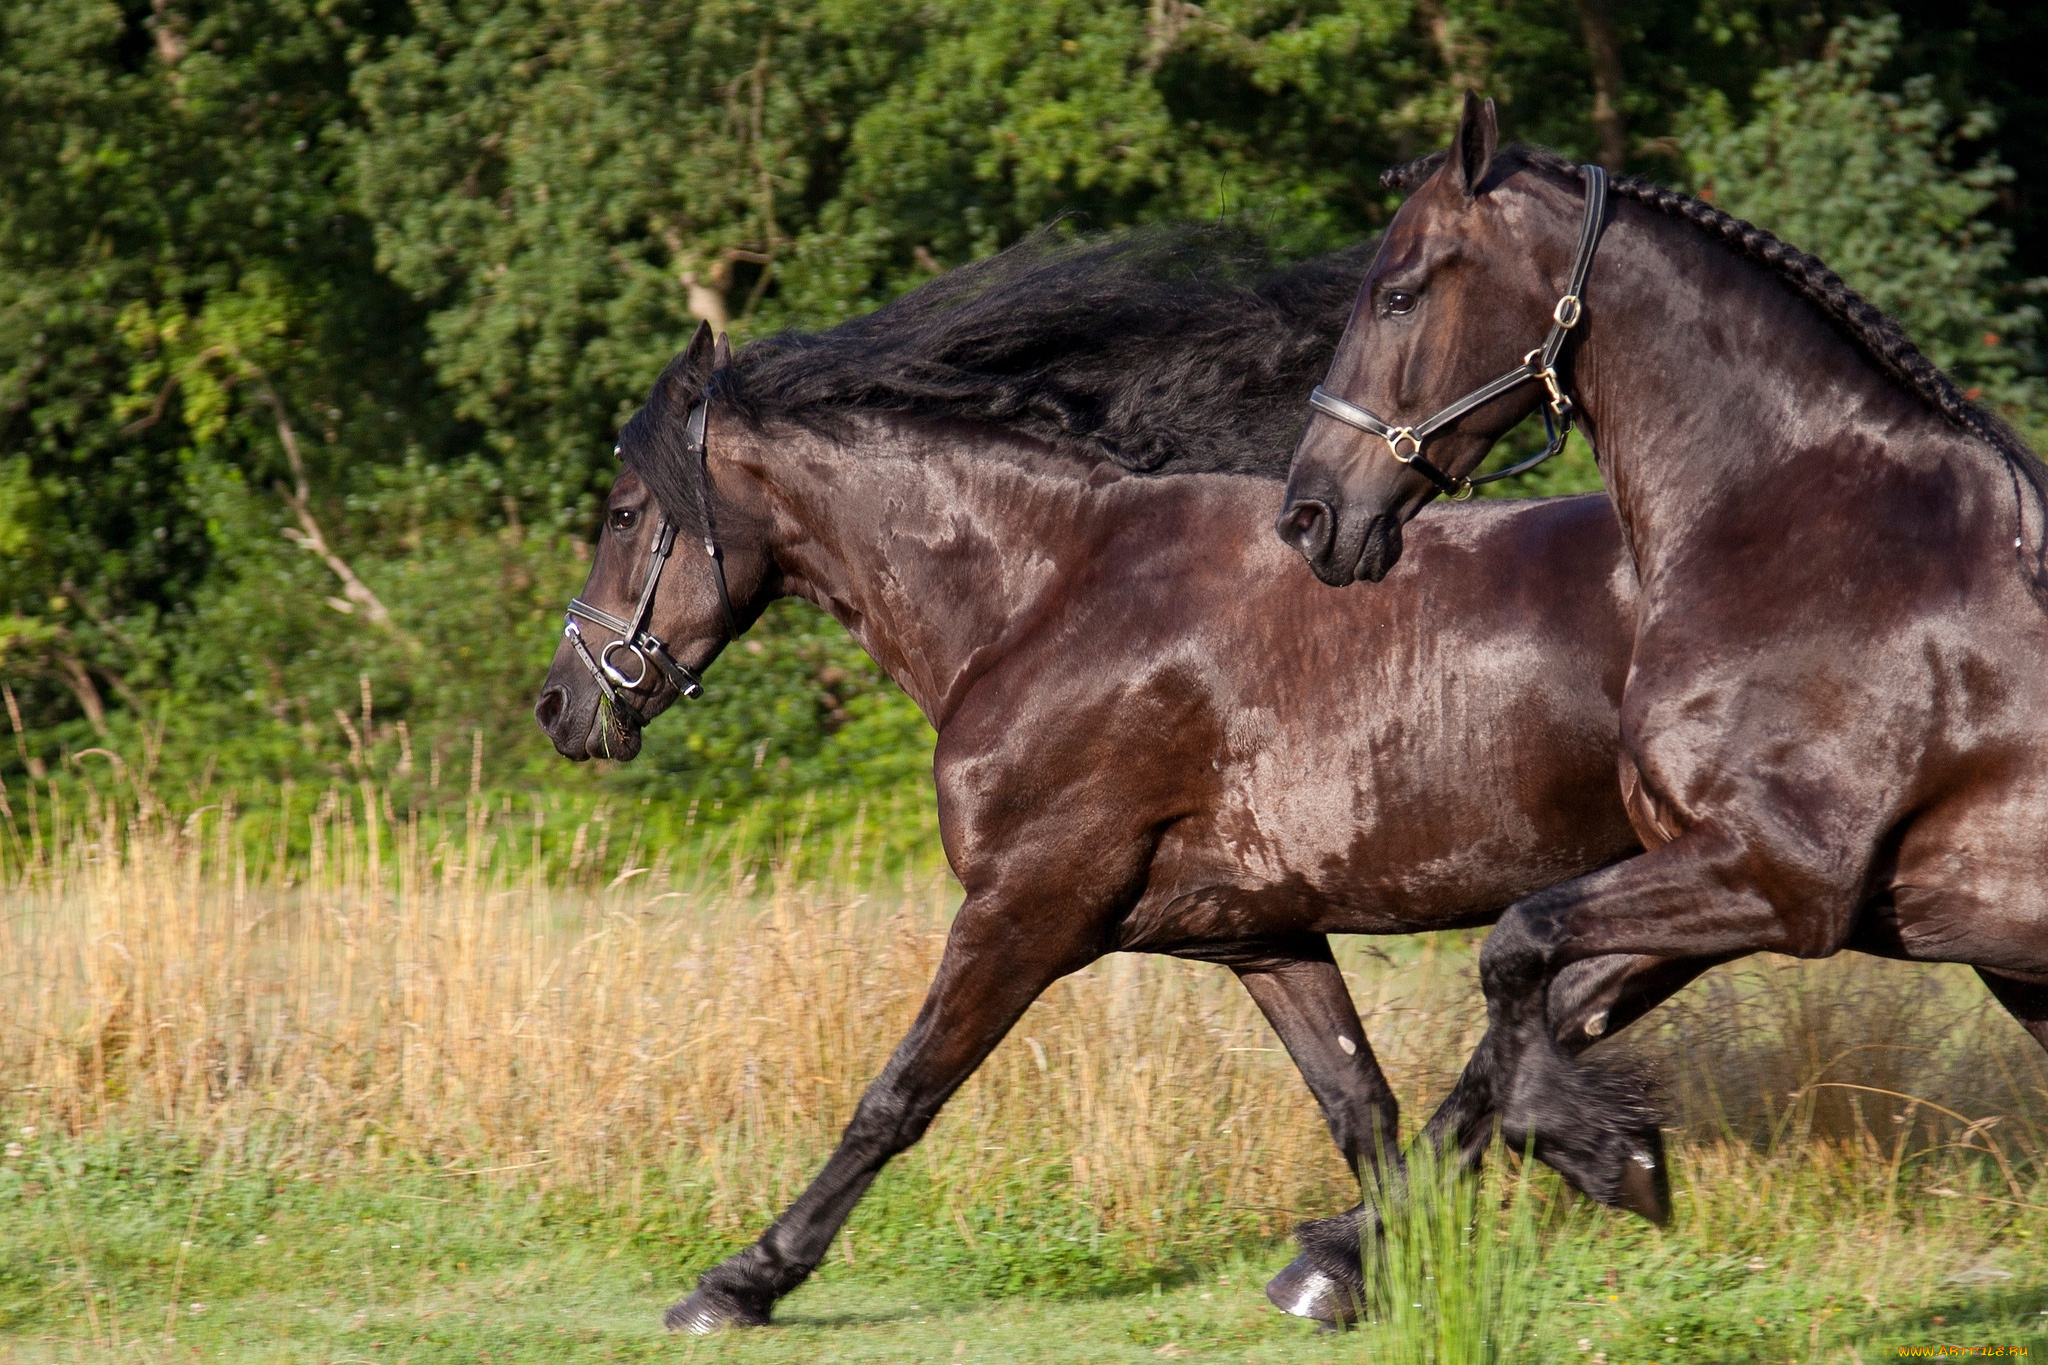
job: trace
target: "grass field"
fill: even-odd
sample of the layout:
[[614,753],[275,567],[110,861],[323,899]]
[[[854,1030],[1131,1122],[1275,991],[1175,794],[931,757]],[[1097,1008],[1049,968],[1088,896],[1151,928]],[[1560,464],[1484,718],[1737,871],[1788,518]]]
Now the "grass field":
[[[831,847],[749,860],[721,836],[606,845],[481,799],[449,821],[403,817],[373,792],[337,788],[290,841],[229,807],[172,816],[145,794],[95,797],[7,832],[0,960],[0,1357],[39,1360],[511,1361],[548,1359],[883,1360],[1867,1361],[1939,1346],[2048,1349],[2048,1066],[1966,973],[1863,962],[1752,965],[1698,985],[1623,1048],[1665,1078],[1678,1212],[1665,1232],[1578,1204],[1547,1175],[1501,1159],[1475,1202],[1407,1235],[1416,1303],[1343,1338],[1319,1338],[1270,1310],[1260,1293],[1294,1221],[1350,1203],[1347,1178],[1293,1069],[1227,973],[1183,964],[1116,958],[1058,986],[862,1206],[821,1272],[764,1332],[694,1342],[661,1334],[658,1314],[704,1266],[746,1242],[813,1170],[921,995],[953,898],[939,870],[876,865],[857,823]],[[1469,940],[1443,937],[1348,947],[1347,972],[1412,1127],[1449,1082],[1479,1028]]]
[[[892,1175],[854,1221],[854,1259],[838,1256],[785,1306],[777,1329],[701,1342],[664,1336],[657,1317],[708,1244],[688,1198],[638,1217],[613,1202],[505,1181],[487,1189],[423,1175],[327,1180],[141,1139],[51,1142],[37,1138],[0,1183],[0,1307],[8,1356],[21,1361],[184,1357],[233,1360],[524,1361],[652,1357],[735,1361],[1144,1360],[1181,1356],[1273,1361],[1400,1358],[1382,1327],[1324,1339],[1272,1312],[1259,1288],[1287,1251],[1255,1241],[1229,1244],[1142,1287],[993,1294],[985,1280],[993,1265],[1026,1270],[1045,1250],[999,1244],[1030,1241],[1036,1208],[968,1206],[983,1228],[971,1242],[915,1174]],[[1528,1274],[1530,1339],[1509,1359],[1639,1361],[1845,1361],[1895,1357],[1900,1346],[2028,1346],[2043,1352],[2046,1254],[1979,1189],[1954,1199],[1849,1188],[1867,1173],[1839,1157],[1777,1162],[1688,1148],[1680,1158],[1680,1216],[1664,1234],[1583,1210],[1544,1211],[1544,1257]]]

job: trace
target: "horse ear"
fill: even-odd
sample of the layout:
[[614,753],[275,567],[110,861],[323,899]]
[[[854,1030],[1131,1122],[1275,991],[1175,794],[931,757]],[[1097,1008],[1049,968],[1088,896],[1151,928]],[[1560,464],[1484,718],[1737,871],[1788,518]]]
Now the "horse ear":
[[656,392],[668,403],[682,410],[695,403],[708,385],[712,371],[715,345],[712,330],[708,323],[701,322],[685,350],[666,366],[657,384]]
[[683,368],[692,380],[701,383],[709,374],[712,367],[715,342],[713,330],[709,322],[701,321],[683,355]]
[[1498,129],[1495,105],[1491,98],[1482,99],[1468,89],[1448,160],[1454,176],[1467,200],[1477,197],[1498,146]]
[[712,362],[713,371],[725,369],[730,365],[732,353],[728,334],[722,332],[717,335],[713,351]]

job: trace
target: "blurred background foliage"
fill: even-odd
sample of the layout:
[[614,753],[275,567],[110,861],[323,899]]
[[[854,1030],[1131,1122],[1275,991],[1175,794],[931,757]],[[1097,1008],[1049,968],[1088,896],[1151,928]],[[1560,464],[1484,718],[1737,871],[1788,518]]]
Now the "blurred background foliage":
[[[570,768],[528,716],[564,603],[582,580],[615,430],[701,317],[746,338],[843,320],[1057,217],[1087,232],[1165,218],[1246,216],[1287,256],[1326,250],[1376,231],[1396,205],[1376,184],[1381,167],[1440,146],[1464,88],[1495,94],[1510,135],[1696,190],[1825,257],[2031,434],[2044,428],[2037,279],[2048,272],[2044,87],[2022,64],[2048,44],[2048,12],[2022,4],[1906,3],[1895,10],[1823,0],[1091,0],[413,0],[5,0],[0,3],[0,659],[13,742],[0,739],[0,782],[66,781],[84,750],[112,747],[200,798],[218,784],[384,779],[433,793],[547,787],[587,800],[662,794],[720,810],[901,789],[927,779],[931,733],[832,621],[786,603],[713,668],[711,697],[657,724],[635,766]],[[1512,490],[1526,496],[1594,485],[1580,448]]]

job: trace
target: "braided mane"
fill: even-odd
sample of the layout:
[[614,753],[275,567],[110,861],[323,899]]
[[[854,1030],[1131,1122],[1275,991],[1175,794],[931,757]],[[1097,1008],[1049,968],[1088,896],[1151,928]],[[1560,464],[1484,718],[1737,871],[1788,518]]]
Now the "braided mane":
[[[1953,425],[1988,442],[2005,457],[2033,459],[2031,450],[2001,418],[1965,398],[1946,374],[1919,350],[1896,322],[1857,293],[1819,259],[1793,247],[1763,229],[1689,195],[1633,178],[1612,182],[1609,192],[1688,223],[1742,256],[1766,267],[1793,291],[1812,304],[1886,374]],[[1517,145],[1501,149],[1499,156],[1583,182],[1580,166],[1548,150]],[[1385,171],[1380,181],[1385,188],[1406,191],[1417,188],[1436,172],[1447,154],[1439,152]]]

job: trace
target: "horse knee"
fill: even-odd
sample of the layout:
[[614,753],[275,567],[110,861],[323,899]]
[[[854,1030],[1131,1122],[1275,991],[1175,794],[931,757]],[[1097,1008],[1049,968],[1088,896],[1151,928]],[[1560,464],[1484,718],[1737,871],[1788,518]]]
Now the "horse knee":
[[1515,911],[1502,918],[1482,945],[1479,960],[1480,982],[1489,1002],[1521,996],[1547,977],[1547,960],[1556,940],[1553,916],[1541,911]]
[[922,1105],[913,1096],[886,1080],[877,1080],[863,1095],[844,1133],[843,1143],[862,1150],[882,1154],[894,1154],[918,1142],[935,1116],[937,1107]]

